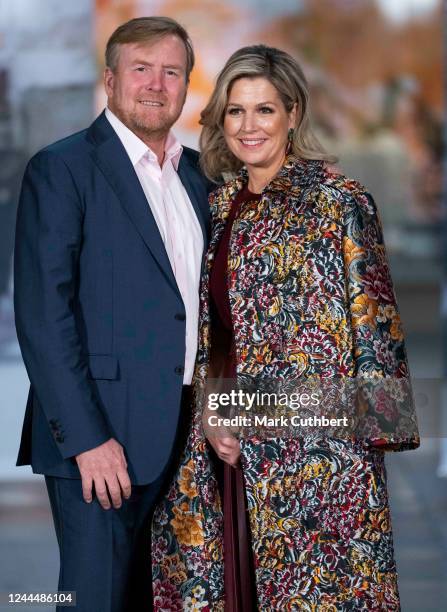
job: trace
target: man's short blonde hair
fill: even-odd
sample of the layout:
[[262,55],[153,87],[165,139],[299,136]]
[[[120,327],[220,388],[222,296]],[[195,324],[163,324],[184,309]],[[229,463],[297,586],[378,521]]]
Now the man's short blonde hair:
[[131,43],[147,43],[156,41],[168,35],[175,35],[182,41],[185,47],[187,60],[186,67],[186,81],[189,82],[189,77],[194,65],[195,59],[194,52],[191,40],[186,30],[176,21],[168,17],[158,16],[135,18],[119,26],[112,34],[107,42],[105,54],[105,62],[107,67],[114,72],[116,70],[118,63],[120,45]]

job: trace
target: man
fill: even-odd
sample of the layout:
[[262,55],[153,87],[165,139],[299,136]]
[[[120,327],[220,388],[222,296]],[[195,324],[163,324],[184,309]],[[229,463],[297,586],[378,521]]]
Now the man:
[[59,590],[77,591],[77,611],[86,612],[150,610],[149,517],[175,449],[175,440],[182,428],[179,421],[187,412],[197,341],[199,276],[208,227],[207,183],[197,167],[198,153],[181,146],[170,130],[182,111],[194,58],[190,38],[178,22],[162,17],[133,19],[118,28],[107,43],[105,79],[108,107],[89,128],[43,149],[30,161],[25,174],[18,214],[15,261],[15,300],[17,333],[31,385],[17,465],[31,463],[34,472],[45,474],[61,555]]

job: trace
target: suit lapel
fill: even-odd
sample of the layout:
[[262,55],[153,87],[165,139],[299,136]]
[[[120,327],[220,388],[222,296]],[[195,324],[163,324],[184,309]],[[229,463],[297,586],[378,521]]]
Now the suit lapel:
[[191,166],[184,152],[181,157],[178,169],[178,172],[180,179],[186,190],[197,217],[201,227],[205,250],[207,246],[208,236],[207,228],[205,224],[204,213],[199,203],[203,200],[208,208],[208,198],[205,190],[198,181],[197,170]]
[[169,283],[177,293],[181,297],[163,241],[145,195],[133,166],[121,142],[103,114],[102,113],[92,125],[89,133],[98,144],[92,155],[94,160],[115,192],[122,206],[156,261]]

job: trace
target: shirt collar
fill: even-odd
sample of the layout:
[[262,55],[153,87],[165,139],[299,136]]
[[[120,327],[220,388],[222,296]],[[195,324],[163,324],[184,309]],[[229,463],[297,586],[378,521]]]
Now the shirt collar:
[[176,171],[178,171],[178,167],[183,150],[182,146],[172,131],[170,131],[167,137],[165,147],[165,163],[170,160],[174,167]]
[[[154,152],[133,132],[106,106],[105,112],[105,116],[120,139],[134,167],[145,155],[151,161],[158,163],[157,158]],[[164,164],[170,160],[177,172],[183,147],[171,130],[168,134],[165,145],[165,153]]]

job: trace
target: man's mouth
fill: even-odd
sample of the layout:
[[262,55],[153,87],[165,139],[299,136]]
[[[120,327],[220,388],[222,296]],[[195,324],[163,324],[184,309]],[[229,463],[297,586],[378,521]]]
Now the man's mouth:
[[165,105],[161,102],[157,101],[143,100],[138,101],[143,105],[145,106],[152,107],[161,107]]
[[240,141],[244,146],[249,147],[257,147],[262,145],[266,140],[267,139],[240,139]]

